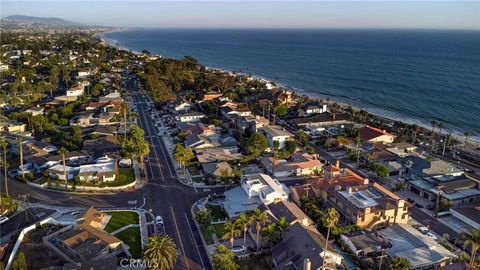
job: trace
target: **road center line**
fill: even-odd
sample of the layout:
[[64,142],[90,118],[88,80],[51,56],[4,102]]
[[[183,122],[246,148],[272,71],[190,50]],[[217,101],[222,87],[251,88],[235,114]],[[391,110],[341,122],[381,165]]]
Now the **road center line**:
[[193,239],[199,258],[202,264],[203,269],[205,269],[205,265],[204,264],[203,259],[200,253],[197,242],[195,239],[195,237],[192,230],[191,225],[188,219],[188,217],[186,213],[184,213],[186,221]]
[[181,248],[184,258],[184,259],[186,266],[187,269],[190,269],[189,265],[184,248],[183,243],[178,226],[176,220],[174,213],[173,208],[171,205],[170,208],[174,223],[176,229],[177,235],[179,239]]

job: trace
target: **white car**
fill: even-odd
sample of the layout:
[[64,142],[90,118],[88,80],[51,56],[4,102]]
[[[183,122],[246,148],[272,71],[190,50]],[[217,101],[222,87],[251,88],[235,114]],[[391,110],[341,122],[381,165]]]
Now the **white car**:
[[2,224],[8,221],[9,219],[7,217],[3,216],[0,215],[0,224]]
[[423,226],[421,227],[419,227],[418,230],[424,234],[426,234],[430,231],[429,230],[427,227]]
[[232,247],[232,251],[235,253],[242,253],[246,251],[246,250],[245,246],[241,245],[242,246],[234,246]]
[[159,225],[163,225],[164,223],[163,224],[163,220],[162,216],[156,216],[155,221],[156,224]]
[[435,236],[435,235],[430,232],[426,233],[426,235],[435,240],[439,239]]

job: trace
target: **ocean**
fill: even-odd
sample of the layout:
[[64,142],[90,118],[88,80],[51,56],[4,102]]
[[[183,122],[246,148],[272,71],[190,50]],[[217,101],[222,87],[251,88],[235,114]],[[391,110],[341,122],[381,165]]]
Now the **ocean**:
[[381,115],[430,127],[430,120],[435,119],[458,135],[467,131],[474,134],[475,139],[480,139],[480,31],[426,30],[287,30],[167,29],[136,29],[103,34],[107,41],[117,46],[135,51],[146,49],[153,53],[168,57],[181,58],[186,55],[193,56],[206,66],[247,73],[277,81],[299,93],[345,103]]

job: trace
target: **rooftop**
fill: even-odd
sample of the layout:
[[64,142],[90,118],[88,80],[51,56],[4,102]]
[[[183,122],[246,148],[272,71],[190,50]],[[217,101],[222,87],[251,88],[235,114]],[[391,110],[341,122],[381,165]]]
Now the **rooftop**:
[[273,137],[283,136],[288,137],[293,137],[294,135],[280,126],[272,125],[267,125],[261,128],[261,130],[262,130]]

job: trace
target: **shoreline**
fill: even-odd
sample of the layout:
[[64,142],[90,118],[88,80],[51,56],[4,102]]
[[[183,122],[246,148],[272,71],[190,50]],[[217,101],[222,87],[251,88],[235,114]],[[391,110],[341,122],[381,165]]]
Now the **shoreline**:
[[[406,118],[402,118],[398,113],[385,110],[381,108],[374,108],[360,107],[356,105],[349,104],[343,101],[341,101],[333,95],[325,95],[311,91],[304,90],[278,82],[274,82],[273,79],[252,74],[252,78],[265,81],[276,86],[290,91],[299,96],[305,96],[311,99],[321,99],[325,100],[328,98],[330,103],[336,103],[344,107],[350,107],[356,110],[362,110],[366,111],[370,114],[392,121],[396,121],[411,125],[411,124],[415,124],[427,130],[431,131],[432,127],[418,119]],[[107,38],[103,35],[110,33],[132,30],[135,28],[122,28],[122,29],[107,31],[95,34],[95,36],[101,40],[104,44],[139,55],[142,53],[129,48],[120,46],[118,41]],[[476,148],[480,148],[480,134],[472,134],[468,140],[468,144],[472,145]],[[461,132],[452,129],[451,136],[462,143],[466,139]],[[234,72],[223,68],[221,68],[206,66],[205,67],[212,70],[216,70],[229,73],[233,73]],[[435,131],[436,134],[446,135],[449,133]],[[155,54],[159,57],[177,59],[172,57],[166,57],[159,54]],[[395,114],[397,116],[392,116],[391,114]]]

